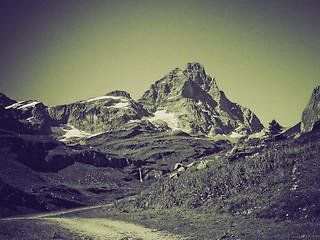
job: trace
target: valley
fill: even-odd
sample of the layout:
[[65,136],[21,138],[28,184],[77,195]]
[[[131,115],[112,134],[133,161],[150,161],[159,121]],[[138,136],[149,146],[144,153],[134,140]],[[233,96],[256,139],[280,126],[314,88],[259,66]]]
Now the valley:
[[[47,106],[35,100],[16,101],[4,95],[0,95],[0,217],[4,219],[9,218],[12,223],[1,221],[2,236],[12,239],[28,234],[29,239],[228,239],[319,239],[320,193],[319,162],[320,132],[319,127],[320,87],[315,88],[299,123],[290,128],[273,132],[263,126],[258,118],[251,110],[230,101],[218,87],[215,79],[207,75],[202,64],[190,62],[184,70],[176,68],[155,83],[137,100],[133,100],[128,92],[117,90],[104,95],[59,106]],[[34,235],[26,233],[28,228],[34,229]],[[18,229],[16,236],[10,234],[13,228]],[[47,226],[48,234],[41,229],[41,225]]]

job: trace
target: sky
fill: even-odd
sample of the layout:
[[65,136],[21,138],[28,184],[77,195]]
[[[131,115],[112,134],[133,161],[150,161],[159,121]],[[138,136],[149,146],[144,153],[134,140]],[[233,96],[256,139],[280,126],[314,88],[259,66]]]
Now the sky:
[[155,82],[177,67],[184,69],[188,62],[199,62],[204,66],[208,75],[215,78],[219,87],[230,100],[251,109],[266,127],[271,120],[275,119],[282,125],[288,127],[300,122],[302,112],[308,102],[314,88],[320,84],[320,47],[320,0],[314,0],[166,0],[40,0],[1,0],[0,6],[0,92],[16,100],[32,99],[40,101],[47,105],[59,105],[100,96],[117,89],[129,92],[133,99],[138,99]]

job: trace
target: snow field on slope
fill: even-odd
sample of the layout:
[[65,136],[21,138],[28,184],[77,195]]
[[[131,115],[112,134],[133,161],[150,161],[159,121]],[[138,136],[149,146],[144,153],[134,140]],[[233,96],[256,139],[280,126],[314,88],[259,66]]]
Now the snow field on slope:
[[67,129],[61,128],[64,132],[65,130],[65,134],[61,137],[61,141],[65,141],[70,138],[75,137],[81,138],[84,137],[89,137],[93,135],[88,133],[87,133],[83,131],[79,130],[72,126],[68,125],[68,127],[71,127],[71,129]]
[[112,106],[106,107],[109,108],[124,108],[128,106],[128,99],[127,99],[123,97],[113,96],[102,96],[94,98],[93,98],[86,101],[87,103],[99,100],[109,99],[120,100],[120,102],[116,103]]
[[40,102],[34,101],[33,101],[29,103],[25,104],[26,101],[20,101],[4,108],[7,109],[13,108],[20,109],[25,108],[32,107],[39,103]]
[[162,120],[167,123],[169,127],[173,130],[180,130],[180,128],[178,128],[178,120],[174,113],[167,113],[166,110],[159,110],[154,113],[154,117],[149,118],[146,120],[149,120],[151,122],[159,120]]

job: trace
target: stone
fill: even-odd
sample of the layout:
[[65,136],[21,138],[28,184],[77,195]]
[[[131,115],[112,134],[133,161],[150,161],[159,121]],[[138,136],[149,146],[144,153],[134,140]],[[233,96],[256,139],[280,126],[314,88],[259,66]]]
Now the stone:
[[180,169],[179,167],[177,171],[179,172],[182,172],[186,170],[185,167],[180,167]]
[[202,161],[198,164],[197,169],[200,170],[207,168],[207,163],[204,161]]
[[178,163],[176,163],[174,167],[174,170],[176,170],[184,166],[182,165],[184,164]]

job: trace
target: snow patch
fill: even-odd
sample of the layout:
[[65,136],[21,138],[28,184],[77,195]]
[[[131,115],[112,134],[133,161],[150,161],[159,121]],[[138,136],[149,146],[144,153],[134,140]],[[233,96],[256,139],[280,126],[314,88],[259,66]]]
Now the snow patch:
[[32,123],[35,118],[34,117],[34,116],[27,118],[26,120]]
[[216,141],[221,140],[227,140],[231,142],[232,143],[237,143],[241,137],[243,137],[246,135],[242,135],[236,132],[232,132],[232,133],[228,135],[222,134],[218,134],[212,137],[212,139]]
[[241,134],[240,134],[236,132],[232,132],[229,136],[229,137],[234,138],[240,138],[246,136]]
[[130,120],[126,123],[132,123],[141,122],[141,119],[137,119],[133,120]]
[[70,138],[74,138],[72,137],[78,138],[89,137],[93,135],[91,134],[90,134],[75,128],[75,127],[69,125],[67,126],[71,128],[72,129],[67,129],[61,128],[64,132],[65,130],[65,134],[61,137],[60,141],[65,141],[69,139]]
[[266,129],[262,129],[261,131],[253,134],[249,135],[249,139],[256,138],[262,138],[266,136]]
[[172,96],[172,97],[167,98],[167,100],[176,99],[177,97],[176,96]]
[[116,96],[99,96],[101,97],[97,97],[87,100],[87,102],[98,101],[96,100],[111,99],[121,99],[126,100],[122,97]]
[[124,108],[128,106],[128,102],[120,102],[118,103],[117,103],[114,105],[107,108]]
[[27,104],[26,101],[20,101],[4,108],[7,109],[13,108],[20,109],[25,108],[32,107],[39,103],[40,102],[35,101],[29,102],[29,100]]
[[149,118],[148,120],[151,122],[159,120],[162,120],[167,123],[169,127],[173,130],[180,130],[180,128],[178,128],[178,120],[175,115],[176,114],[171,113],[167,113],[166,110],[159,110],[154,113],[154,117]]
[[32,102],[28,104],[22,106],[17,109],[20,109],[25,108],[32,107],[39,103],[40,102],[35,101],[33,102]]

